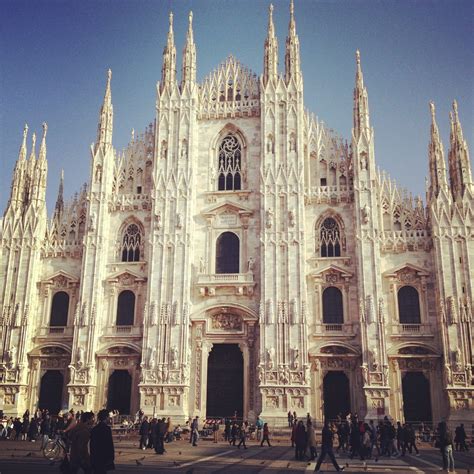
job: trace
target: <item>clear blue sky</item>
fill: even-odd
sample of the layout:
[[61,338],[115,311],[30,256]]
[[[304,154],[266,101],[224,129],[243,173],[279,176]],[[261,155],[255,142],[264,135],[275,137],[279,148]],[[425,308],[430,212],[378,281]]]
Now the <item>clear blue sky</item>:
[[[194,30],[197,47],[198,79],[202,79],[230,53],[258,74],[262,73],[263,51],[269,1],[251,0],[150,1],[114,0],[91,1],[87,0],[0,0],[2,15],[0,37],[0,122],[1,183],[0,206],[2,214],[9,196],[12,171],[17,157],[24,123],[41,135],[41,122],[48,121],[48,209],[54,206],[61,167],[65,169],[65,193],[68,198],[89,178],[90,144],[95,140],[98,114],[103,96],[107,67],[113,69],[112,92],[114,108],[114,145],[120,150],[127,144],[132,127],[139,133],[155,118],[155,86],[160,77],[162,53],[168,27],[168,12],[173,9],[179,72],[189,9],[194,11]],[[355,68],[354,51],[360,49],[375,136],[376,161],[405,187],[417,194],[424,194],[424,177],[428,174],[427,149],[429,134],[429,99],[434,100],[446,152],[449,144],[448,112],[454,97],[458,100],[460,116],[468,143],[473,148],[474,2],[469,0],[407,1],[345,0],[295,0],[296,28],[300,39],[306,108],[349,140],[352,120],[352,96]],[[288,1],[274,0],[274,16],[280,51],[280,72],[284,64],[284,45],[289,20]]]

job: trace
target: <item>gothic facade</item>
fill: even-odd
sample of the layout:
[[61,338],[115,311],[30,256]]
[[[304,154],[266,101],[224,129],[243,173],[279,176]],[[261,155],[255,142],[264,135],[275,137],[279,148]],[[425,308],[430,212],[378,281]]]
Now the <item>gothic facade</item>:
[[200,84],[196,83],[196,55],[191,16],[182,58],[182,74],[178,80],[172,16],[157,91],[155,120],[120,153],[112,147],[113,109],[109,70],[96,141],[91,148],[90,180],[69,203],[64,203],[62,179],[53,216],[48,220],[45,203],[46,174],[46,124],[37,156],[34,133],[28,157],[26,126],[11,185],[11,196],[0,225],[0,406],[8,413],[19,413],[37,406],[96,410],[104,406],[134,413],[141,406],[145,412],[181,419],[193,415],[206,416],[238,413],[247,418],[260,414],[268,421],[282,419],[289,410],[312,414],[319,420],[350,410],[374,419],[389,414],[399,420],[474,419],[472,303],[474,274],[473,187],[467,143],[464,139],[456,102],[453,106],[447,171],[433,103],[431,107],[431,138],[428,148],[429,184],[425,203],[401,190],[386,174],[375,169],[374,138],[359,52],[356,56],[352,135],[348,143],[305,110],[298,38],[291,4],[283,75],[278,69],[278,46],[270,8],[262,75],[258,77],[231,56]]

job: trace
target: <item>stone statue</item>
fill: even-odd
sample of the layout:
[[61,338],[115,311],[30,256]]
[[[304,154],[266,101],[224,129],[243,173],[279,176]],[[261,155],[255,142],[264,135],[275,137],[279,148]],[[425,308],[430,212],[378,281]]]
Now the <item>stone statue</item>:
[[378,356],[378,352],[376,348],[373,348],[371,352],[372,366],[372,370],[377,372],[379,369]]
[[79,368],[83,367],[85,360],[84,362],[85,353],[84,349],[82,346],[78,346],[77,351],[77,365]]
[[152,370],[154,370],[156,366],[156,347],[155,349],[154,347],[150,349],[150,354],[148,362],[148,367]]
[[293,347],[292,350],[292,365],[294,370],[296,370],[298,369],[300,364],[299,357],[299,348],[295,347]]
[[7,352],[7,361],[10,368],[16,367],[17,363],[17,350],[16,346],[12,346]]
[[365,364],[361,367],[362,371],[362,375],[364,383],[364,385],[368,385],[369,384],[368,375],[368,369],[366,365]]
[[272,346],[271,348],[267,349],[267,368],[268,370],[272,370],[274,368],[274,364],[275,350]]
[[188,155],[188,149],[186,140],[183,140],[181,151],[181,159],[186,160]]
[[362,207],[361,211],[361,215],[362,221],[363,224],[367,224],[369,222],[370,210],[369,206],[366,204]]
[[183,227],[182,216],[179,212],[176,217],[176,226],[179,230],[180,229]]
[[161,226],[161,214],[159,210],[156,210],[155,219],[155,228],[156,230],[160,230]]
[[254,268],[255,264],[255,261],[253,257],[250,257],[248,261],[247,268],[248,266],[248,271],[249,273],[253,273]]
[[171,348],[170,355],[170,360],[171,368],[173,369],[177,369],[178,365],[178,350],[176,346],[174,346]]
[[453,355],[455,367],[455,370],[458,372],[462,370],[461,357],[461,352],[459,348],[459,347],[453,351]]
[[290,210],[288,214],[289,224],[290,227],[294,227],[295,225],[295,214],[293,210]]
[[273,212],[271,208],[268,208],[265,215],[265,224],[267,228],[271,228],[273,224]]
[[206,271],[206,267],[205,262],[203,257],[200,257],[199,264],[199,273],[204,274]]

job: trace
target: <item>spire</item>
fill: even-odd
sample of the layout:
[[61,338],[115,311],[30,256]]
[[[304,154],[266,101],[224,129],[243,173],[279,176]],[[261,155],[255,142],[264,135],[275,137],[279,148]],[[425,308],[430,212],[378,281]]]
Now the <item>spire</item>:
[[466,188],[472,189],[473,185],[470,165],[469,152],[466,140],[464,139],[461,125],[458,114],[458,106],[456,100],[453,103],[453,111],[450,115],[451,128],[450,139],[449,164],[449,168],[451,188],[454,197],[462,197]]
[[11,192],[10,197],[9,204],[15,205],[23,202],[24,194],[24,183],[26,171],[26,163],[27,147],[26,143],[28,130],[28,126],[26,123],[24,126],[22,143],[21,144],[19,151],[18,159],[15,166],[11,188]]
[[428,149],[429,155],[429,163],[430,179],[428,193],[429,200],[435,197],[437,197],[441,189],[447,190],[448,184],[447,186],[446,168],[443,147],[439,134],[438,126],[436,122],[435,111],[435,106],[433,102],[430,102],[431,122],[430,140]]
[[359,49],[356,52],[356,82],[354,90],[353,122],[353,132],[356,139],[358,140],[360,136],[364,131],[369,133],[370,129],[369,112],[367,91],[364,85],[363,75],[361,67],[360,54]]
[[43,132],[39,153],[39,161],[43,163],[46,159],[46,138],[48,127],[46,122],[43,122],[42,126],[43,130]]
[[27,149],[26,143],[28,131],[28,126],[25,122],[23,133],[23,138],[22,143],[20,147],[18,160],[21,161],[26,161]]
[[174,13],[170,12],[169,17],[169,31],[168,33],[167,44],[164,49],[163,54],[162,76],[161,83],[160,92],[167,86],[171,86],[175,82],[176,76],[176,50],[174,42],[173,21],[173,14]]
[[95,146],[95,153],[101,145],[105,148],[112,144],[113,124],[113,109],[111,93],[111,81],[112,73],[111,69],[108,69],[107,76],[106,90],[105,91],[104,100],[100,110],[97,138]]
[[186,43],[183,52],[182,79],[182,88],[187,84],[195,83],[196,79],[196,48],[194,43],[193,34],[193,29],[192,24],[193,14],[190,10],[189,17],[189,22],[187,34]]
[[287,83],[293,78],[297,81],[301,76],[299,45],[299,40],[296,31],[296,25],[294,17],[294,2],[291,0],[290,5],[290,14],[289,31],[286,40],[285,67],[285,79]]
[[57,221],[59,221],[64,208],[63,190],[64,188],[64,170],[61,170],[60,181],[59,185],[58,194],[55,206],[54,217]]
[[265,41],[264,54],[264,75],[263,80],[265,86],[272,78],[276,79],[278,75],[278,46],[273,20],[273,6],[274,5],[270,4],[269,11],[269,16],[267,37]]

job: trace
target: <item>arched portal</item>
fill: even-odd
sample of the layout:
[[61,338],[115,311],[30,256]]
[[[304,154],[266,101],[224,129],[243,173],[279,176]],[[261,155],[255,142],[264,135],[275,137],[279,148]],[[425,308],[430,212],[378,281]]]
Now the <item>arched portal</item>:
[[351,411],[350,400],[349,380],[345,373],[341,371],[329,371],[324,378],[323,385],[324,407],[324,415],[325,419],[332,420],[336,419],[338,415],[346,416]]
[[41,379],[39,400],[38,407],[41,409],[47,409],[52,414],[57,414],[61,409],[64,378],[61,372],[57,370],[47,370]]
[[423,421],[432,421],[431,401],[430,392],[430,385],[429,381],[422,372],[408,372],[404,374],[402,381],[403,403],[405,422]]
[[216,273],[220,274],[239,273],[240,271],[240,244],[238,236],[232,232],[224,232],[218,237],[216,245]]
[[107,408],[109,410],[118,410],[120,414],[130,414],[131,388],[132,380],[131,376],[127,370],[115,370],[109,377],[108,387]]
[[208,359],[207,396],[207,402],[206,413],[207,417],[225,417],[232,416],[236,412],[239,417],[243,416],[243,356],[238,344],[214,344]]

